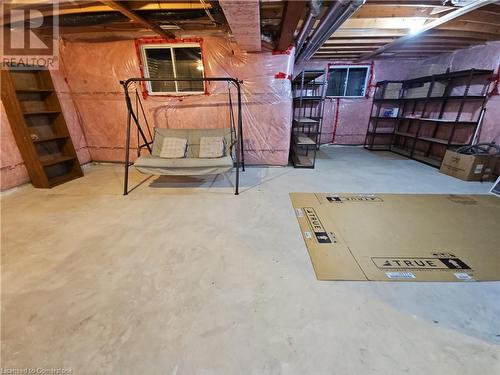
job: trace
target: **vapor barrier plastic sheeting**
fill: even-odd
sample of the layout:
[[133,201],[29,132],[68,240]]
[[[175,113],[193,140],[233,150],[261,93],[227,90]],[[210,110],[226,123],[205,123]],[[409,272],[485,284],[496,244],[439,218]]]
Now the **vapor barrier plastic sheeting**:
[[[291,119],[291,85],[289,79],[277,78],[291,74],[293,67],[293,53],[276,55],[269,53],[246,53],[225,38],[209,36],[203,39],[202,47],[205,72],[206,77],[231,77],[243,80],[242,91],[242,107],[245,161],[250,164],[287,165],[288,159]],[[124,97],[119,81],[141,76],[140,65],[134,40],[98,43],[64,42],[61,48],[61,61],[69,88],[68,92],[60,92],[60,97],[71,96],[79,113],[89,149],[93,160],[120,161],[124,159],[126,112]],[[212,128],[229,126],[228,83],[207,83],[207,94],[179,96],[148,96],[143,102],[147,118],[152,127],[181,128]],[[237,101],[236,88],[232,87],[232,98],[235,111]],[[137,89],[142,98],[142,86],[138,84]],[[136,145],[136,139],[132,139],[132,145]]]

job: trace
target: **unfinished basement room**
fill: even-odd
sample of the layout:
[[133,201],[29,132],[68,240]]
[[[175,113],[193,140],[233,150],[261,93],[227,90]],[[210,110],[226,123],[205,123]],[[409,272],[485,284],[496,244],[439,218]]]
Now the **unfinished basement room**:
[[141,1],[3,0],[1,6],[0,196],[1,214],[0,374],[166,375],[500,375],[500,0],[147,0]]

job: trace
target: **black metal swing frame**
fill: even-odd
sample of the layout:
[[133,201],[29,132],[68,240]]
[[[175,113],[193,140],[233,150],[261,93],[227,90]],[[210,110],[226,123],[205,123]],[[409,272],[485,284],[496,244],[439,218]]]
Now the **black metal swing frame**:
[[[177,82],[181,81],[188,82],[226,82],[235,86],[237,90],[237,103],[238,111],[237,116],[236,151],[235,153],[236,157],[235,165],[236,169],[235,195],[239,195],[239,178],[240,168],[245,171],[243,143],[242,113],[241,90],[241,85],[243,81],[228,77],[211,77],[207,78],[175,78],[171,79],[151,78],[130,78],[120,82],[124,91],[127,108],[127,125],[125,151],[125,165],[124,188],[123,196],[129,193],[128,187],[129,167],[134,164],[130,162],[131,125],[133,120],[137,128],[138,135],[144,143],[141,144],[138,137],[138,154],[145,147],[151,154],[153,139],[148,140],[141,126],[138,114],[137,115],[138,108],[134,111],[129,91],[129,86],[134,83],[153,82]],[[230,113],[230,118],[234,121],[234,117],[231,98],[231,94],[229,91]],[[146,124],[147,121],[140,98],[136,98],[140,104]]]

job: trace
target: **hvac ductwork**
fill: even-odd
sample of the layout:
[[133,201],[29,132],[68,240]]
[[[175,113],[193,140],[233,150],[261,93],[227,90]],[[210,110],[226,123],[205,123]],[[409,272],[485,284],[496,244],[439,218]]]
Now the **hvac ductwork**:
[[358,10],[365,2],[365,0],[340,0],[331,4],[327,10],[326,13],[303,48],[299,53],[296,60],[296,64],[300,64],[302,62],[310,59],[314,54],[348,18]]
[[316,20],[319,16],[321,10],[322,0],[312,0],[309,4],[309,11],[308,16],[302,27],[302,28],[297,37],[296,46],[295,56],[298,56],[302,48],[304,42],[309,35],[314,24]]

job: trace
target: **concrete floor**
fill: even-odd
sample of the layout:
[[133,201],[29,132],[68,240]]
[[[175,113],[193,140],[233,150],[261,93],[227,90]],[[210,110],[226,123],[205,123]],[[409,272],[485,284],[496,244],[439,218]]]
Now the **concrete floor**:
[[[236,198],[227,179],[149,179],[127,197],[121,196],[122,168],[111,164],[86,167],[85,177],[49,190],[37,190],[27,186],[2,195],[2,367],[72,368],[74,374],[422,374],[500,374],[500,283],[429,283],[317,282],[289,200],[288,192],[487,193],[491,183],[468,183],[440,174],[436,169],[385,152],[373,153],[354,147],[323,147],[315,170],[295,170],[291,168],[249,168],[242,177],[243,193]],[[132,179],[136,184],[146,177],[133,171]]]

